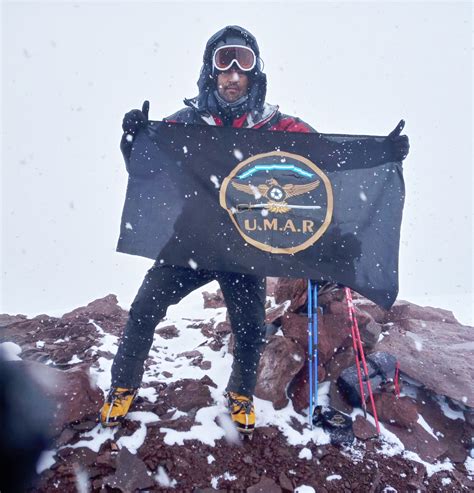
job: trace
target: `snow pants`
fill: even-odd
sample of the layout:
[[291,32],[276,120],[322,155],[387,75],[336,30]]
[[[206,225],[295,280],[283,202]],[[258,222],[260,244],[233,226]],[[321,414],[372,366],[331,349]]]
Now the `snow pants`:
[[144,364],[151,347],[156,326],[164,317],[169,306],[177,303],[194,290],[213,280],[218,281],[226,303],[234,337],[234,357],[231,374],[226,390],[252,397],[255,388],[257,370],[260,358],[265,342],[265,315],[266,279],[250,275],[224,272],[201,270],[175,266],[165,266],[155,263],[147,273],[131,307],[128,320],[112,366],[112,387],[136,388],[140,385],[144,370]]

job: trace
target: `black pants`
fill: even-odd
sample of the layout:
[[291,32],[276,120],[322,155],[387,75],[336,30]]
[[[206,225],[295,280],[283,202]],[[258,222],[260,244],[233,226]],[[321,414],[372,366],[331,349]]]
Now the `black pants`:
[[151,347],[156,326],[166,314],[167,309],[171,304],[176,304],[192,291],[213,280],[217,280],[220,285],[227,307],[235,342],[234,347],[234,358],[231,375],[226,390],[236,392],[251,397],[255,389],[257,368],[265,340],[265,313],[266,279],[250,275],[225,272],[217,272],[173,266],[161,266],[156,263],[147,273],[134,301],[131,306],[129,317],[112,368],[112,387],[136,388],[140,385],[144,370],[144,364]]

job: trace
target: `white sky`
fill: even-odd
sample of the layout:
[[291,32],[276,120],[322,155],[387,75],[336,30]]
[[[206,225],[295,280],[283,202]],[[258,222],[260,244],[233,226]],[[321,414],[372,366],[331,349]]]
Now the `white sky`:
[[324,133],[388,134],[403,116],[412,150],[404,165],[407,195],[402,231],[399,298],[454,310],[461,322],[473,324],[472,92],[472,4],[468,2],[251,2],[133,2],[15,2],[2,3],[2,178],[1,295],[0,312],[32,314],[62,312],[114,292],[123,306],[129,306],[151,261],[114,252],[128,177],[118,148],[123,114],[149,98],[151,119],[160,119],[182,108],[182,98],[194,96],[205,43],[213,33],[228,24],[240,24],[257,36],[269,82],[267,101],[279,105],[282,111],[299,116]]

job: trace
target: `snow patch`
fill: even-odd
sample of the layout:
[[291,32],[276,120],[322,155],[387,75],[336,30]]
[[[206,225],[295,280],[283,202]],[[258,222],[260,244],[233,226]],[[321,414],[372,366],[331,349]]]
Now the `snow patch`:
[[304,447],[304,448],[300,450],[298,457],[301,459],[311,460],[312,458],[312,453],[310,449],[306,447]]
[[160,486],[165,487],[169,487],[173,488],[176,486],[177,482],[175,479],[171,479],[168,475],[165,470],[162,466],[158,466],[158,473],[154,476],[155,480]]
[[342,478],[343,477],[337,474],[334,474],[326,477],[326,481],[328,481],[341,480]]

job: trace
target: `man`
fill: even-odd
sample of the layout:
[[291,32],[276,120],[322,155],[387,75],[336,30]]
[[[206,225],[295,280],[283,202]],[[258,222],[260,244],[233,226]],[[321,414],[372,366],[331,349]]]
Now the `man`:
[[[190,269],[156,262],[147,273],[130,310],[129,318],[112,367],[112,387],[101,412],[101,421],[104,426],[115,426],[126,415],[134,399],[143,375],[143,365],[152,344],[155,327],[165,315],[169,305],[177,303],[193,290],[213,280],[218,280],[225,299],[234,336],[234,358],[231,375],[226,388],[226,394],[231,417],[240,432],[251,434],[255,425],[255,410],[252,402],[258,364],[265,341],[264,307],[266,287],[265,278],[244,274]],[[297,118],[280,113],[278,107],[265,103],[266,87],[266,77],[262,70],[259,48],[255,37],[239,26],[227,26],[209,39],[204,52],[203,63],[198,83],[199,93],[196,98],[184,101],[187,106],[164,121],[277,131],[304,132],[316,132],[310,126]],[[127,166],[135,134],[148,124],[149,103],[145,101],[142,110],[133,110],[124,116],[121,146]],[[403,159],[408,151],[408,138],[398,137],[394,144]]]

